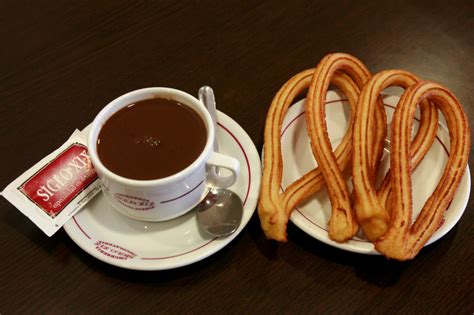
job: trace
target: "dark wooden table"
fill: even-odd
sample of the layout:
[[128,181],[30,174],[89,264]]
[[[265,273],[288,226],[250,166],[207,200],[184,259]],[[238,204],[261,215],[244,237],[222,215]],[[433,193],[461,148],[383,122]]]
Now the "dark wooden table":
[[[2,43],[0,54],[0,143],[1,161],[0,186],[4,187],[21,173],[65,141],[74,129],[86,126],[104,105],[125,92],[147,86],[170,86],[195,94],[200,86],[207,84],[214,88],[220,109],[235,119],[250,135],[259,150],[262,146],[265,115],[274,94],[289,77],[302,70],[315,66],[326,53],[340,51],[355,54],[373,71],[391,68],[407,69],[424,78],[437,81],[449,87],[460,99],[470,119],[474,119],[474,2],[419,1],[272,1],[264,2],[172,1],[154,2],[132,1],[33,1],[12,0],[0,2],[0,36]],[[209,258],[190,266],[164,272],[139,272],[120,269],[100,262],[80,249],[62,229],[50,239],[3,198],[0,202],[0,313],[114,313],[249,312],[253,313],[374,312],[474,312],[473,202],[472,197],[461,221],[441,240],[426,248],[412,261],[401,263],[378,257],[353,254],[332,248],[312,239],[290,223],[288,244],[275,244],[265,240],[256,214],[243,232],[227,247]]]

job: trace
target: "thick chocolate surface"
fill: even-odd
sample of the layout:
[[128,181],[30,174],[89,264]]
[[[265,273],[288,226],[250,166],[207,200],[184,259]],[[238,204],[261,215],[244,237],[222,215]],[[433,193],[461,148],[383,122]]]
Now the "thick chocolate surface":
[[141,101],[131,104],[118,111],[107,120],[99,133],[97,149],[100,160],[109,170],[121,176],[132,179],[145,180],[151,180],[166,177],[179,172],[191,164],[201,153],[205,145],[207,136],[205,126],[201,118],[194,110],[187,106],[170,99],[156,98]]

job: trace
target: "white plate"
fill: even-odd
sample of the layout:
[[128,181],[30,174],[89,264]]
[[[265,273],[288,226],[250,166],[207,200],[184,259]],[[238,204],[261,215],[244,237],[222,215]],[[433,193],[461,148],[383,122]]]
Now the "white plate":
[[231,242],[243,229],[247,224],[255,210],[258,198],[261,176],[261,165],[258,153],[253,142],[240,125],[223,113],[217,112],[218,125],[217,132],[221,152],[234,157],[240,161],[241,171],[237,181],[230,189],[239,195],[244,203],[244,211],[242,223],[236,232],[227,237],[215,238],[202,234],[199,229],[194,210],[176,219],[164,222],[143,222],[130,219],[120,214],[109,206],[101,193],[64,225],[64,229],[74,242],[91,255],[109,264],[128,269],[145,270],[164,270],[188,265],[203,259],[215,253]]
[[[304,111],[304,99],[290,107],[282,126],[282,151],[284,167],[282,185],[282,191],[292,183],[317,165],[311,152],[310,143],[307,135]],[[313,198],[293,211],[290,220],[303,231],[315,238],[329,245],[349,251],[366,254],[379,254],[374,249],[373,244],[366,240],[362,233],[345,243],[337,243],[328,238],[327,225],[331,211],[331,206],[327,196],[327,192],[323,189]],[[434,190],[443,172],[449,153],[449,133],[441,122],[434,144],[413,174],[413,203],[414,218],[416,218],[425,201]],[[339,144],[345,132],[350,113],[348,105],[337,92],[329,91],[327,98],[327,105],[326,110],[328,131],[333,147]],[[458,222],[466,207],[470,192],[470,175],[468,166],[459,188],[450,206],[445,213],[442,224],[427,243],[427,245],[437,240],[447,233]],[[386,96],[384,100],[388,121],[391,122],[394,108],[398,102],[399,96]],[[385,170],[389,168],[389,153],[386,149],[382,165]],[[414,121],[414,129],[418,128],[418,121]]]

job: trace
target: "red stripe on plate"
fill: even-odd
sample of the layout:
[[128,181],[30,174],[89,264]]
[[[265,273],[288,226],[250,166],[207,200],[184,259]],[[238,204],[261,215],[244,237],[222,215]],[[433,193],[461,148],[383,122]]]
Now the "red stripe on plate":
[[218,122],[217,124],[225,130],[226,132],[230,134],[232,138],[236,141],[244,155],[245,159],[247,164],[248,174],[249,179],[248,186],[245,198],[244,197],[243,205],[245,205],[250,191],[251,185],[251,170],[248,158],[245,150],[240,142],[232,132],[223,125],[222,124]]
[[79,224],[78,221],[77,221],[75,216],[73,216],[73,219],[75,223],[81,232],[89,239],[91,239],[91,238],[83,229]]
[[180,253],[175,255],[167,256],[152,258],[140,258],[143,260],[160,260],[173,258],[181,256],[198,250],[206,246],[218,238],[217,236],[206,243],[196,248],[190,250],[186,252]]

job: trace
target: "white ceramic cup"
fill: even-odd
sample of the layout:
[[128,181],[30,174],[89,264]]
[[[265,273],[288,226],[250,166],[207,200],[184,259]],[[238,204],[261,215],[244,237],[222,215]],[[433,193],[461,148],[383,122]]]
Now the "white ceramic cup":
[[[111,102],[101,110],[94,120],[91,127],[88,140],[89,155],[103,186],[103,192],[110,204],[117,210],[124,215],[131,218],[144,221],[162,221],[172,219],[185,213],[197,205],[204,197],[207,192],[207,187],[211,182],[214,187],[227,188],[235,182],[239,169],[239,163],[237,159],[212,151],[216,131],[209,113],[202,103],[194,97],[182,91],[169,88],[153,87],[133,91],[119,97]],[[177,173],[167,177],[154,180],[139,180],[129,179],[116,174],[106,168],[100,160],[97,153],[97,141],[101,128],[112,115],[127,105],[143,100],[154,98],[169,98],[192,108],[203,120],[207,133],[207,140],[203,150],[196,160],[187,167]],[[230,175],[224,176],[213,171],[216,166],[230,171]]]

